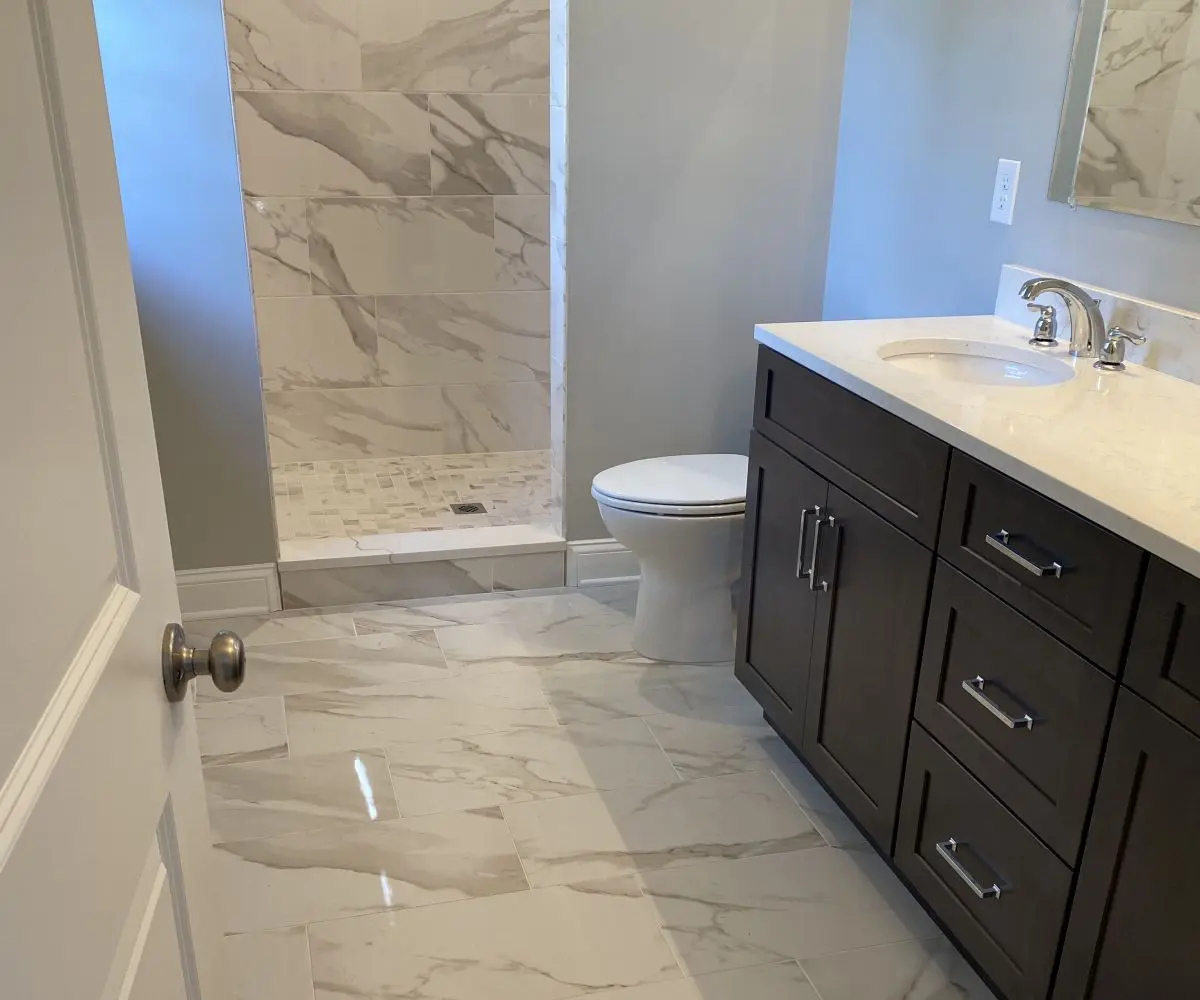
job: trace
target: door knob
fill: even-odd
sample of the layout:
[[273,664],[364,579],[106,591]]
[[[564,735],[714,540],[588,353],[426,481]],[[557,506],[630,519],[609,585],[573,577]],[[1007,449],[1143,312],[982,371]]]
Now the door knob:
[[169,701],[178,702],[184,697],[189,681],[201,674],[209,675],[218,689],[224,692],[232,692],[239,688],[245,676],[245,650],[242,640],[233,632],[221,631],[216,634],[207,650],[193,648],[186,645],[186,636],[181,625],[172,622],[164,631],[162,653],[162,670],[164,687]]

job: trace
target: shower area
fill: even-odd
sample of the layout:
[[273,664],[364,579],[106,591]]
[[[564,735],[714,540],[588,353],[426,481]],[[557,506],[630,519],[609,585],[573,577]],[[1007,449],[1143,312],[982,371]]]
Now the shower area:
[[[478,540],[481,555],[497,540],[519,553],[519,537],[561,539],[563,309],[551,305],[565,296],[561,182],[565,177],[565,38],[550,25],[566,21],[546,0],[225,0],[225,18],[281,571],[301,571],[348,561],[348,541],[401,562],[413,550],[426,560],[444,536],[458,559]],[[497,533],[516,526],[535,534]]]

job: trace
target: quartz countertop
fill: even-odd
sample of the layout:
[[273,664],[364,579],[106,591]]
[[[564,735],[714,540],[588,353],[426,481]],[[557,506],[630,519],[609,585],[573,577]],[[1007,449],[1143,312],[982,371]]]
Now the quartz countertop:
[[1102,373],[1092,368],[1092,360],[1070,358],[1065,345],[1037,353],[1057,357],[1076,368],[1075,377],[1058,385],[1039,387],[986,386],[915,374],[879,358],[878,348],[893,341],[921,338],[980,341],[1027,349],[1029,330],[994,316],[978,316],[761,325],[756,330],[756,341],[840,385],[1190,573],[1200,577],[1200,386],[1135,364],[1122,373]]

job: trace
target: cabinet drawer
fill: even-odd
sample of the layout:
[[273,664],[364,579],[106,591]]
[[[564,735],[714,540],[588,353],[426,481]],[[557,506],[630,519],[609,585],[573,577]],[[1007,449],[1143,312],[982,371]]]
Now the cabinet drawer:
[[1200,733],[1200,580],[1158,559],[1151,559],[1134,628],[1124,682],[1196,733]]
[[1127,634],[1143,559],[1142,550],[1073,512],[957,451],[952,459],[938,554],[1049,630],[1052,634],[1112,673],[1116,673]]
[[903,420],[767,348],[760,348],[755,408],[755,428],[806,462],[812,469],[881,516],[931,548],[935,547],[950,450],[949,446]]
[[1064,923],[1072,872],[973,777],[917,725],[912,727],[895,860],[930,908],[996,984],[1008,1000],[1045,1000]]
[[962,763],[1070,865],[1077,860],[1115,688],[1110,678],[1005,603],[940,560],[930,604],[915,716]]

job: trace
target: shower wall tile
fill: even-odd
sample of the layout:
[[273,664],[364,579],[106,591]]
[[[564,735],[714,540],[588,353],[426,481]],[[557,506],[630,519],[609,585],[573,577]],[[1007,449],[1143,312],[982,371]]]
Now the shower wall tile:
[[1088,110],[1076,185],[1076,198],[1085,205],[1090,197],[1155,198],[1162,183],[1172,117],[1172,111],[1135,108],[1093,108]]
[[1192,28],[1192,14],[1159,10],[1110,10],[1107,15],[1098,56],[1091,99],[1092,107],[1132,107],[1169,109],[1176,106]]
[[423,385],[484,382],[545,380],[549,374],[549,300],[546,291],[472,294],[381,296],[377,299],[379,339],[378,363],[384,385]]
[[548,449],[550,416],[549,387],[547,381],[444,386],[443,397],[447,410],[445,420],[445,453],[539,450]]
[[433,187],[437,194],[547,194],[549,190],[549,117],[546,97],[503,94],[434,94],[429,97],[429,114],[432,133]]
[[549,85],[549,0],[360,0],[363,89],[415,92],[547,93]]
[[275,463],[399,455],[443,454],[444,409],[440,387],[376,388],[268,392],[264,393],[271,461]]
[[567,205],[568,118],[566,108],[554,107],[550,109],[551,156],[550,167],[550,239],[562,241],[566,239]]
[[235,106],[243,186],[250,195],[417,195],[430,193],[430,130],[426,95],[247,91],[236,94]]
[[569,87],[569,0],[550,0],[549,29],[551,66],[550,71],[550,105],[554,108],[564,108],[568,107]]
[[544,196],[499,196],[494,199],[495,222],[496,288],[512,290],[545,289],[550,288],[549,235],[549,199]]
[[308,242],[307,203],[303,198],[260,198],[246,198],[245,209],[247,237],[254,295],[259,296],[292,295],[308,295],[311,289]]
[[485,197],[449,197],[435,198],[352,199],[336,198],[312,199],[309,206],[310,246],[314,291],[349,294],[491,290],[497,281],[494,242],[495,221],[492,199]]
[[234,89],[301,90],[358,90],[362,83],[360,49],[358,34],[358,4],[335,0],[225,0],[225,23]]
[[294,297],[261,299],[256,305],[263,388],[269,391],[296,389],[363,387],[382,384],[379,368],[379,348],[374,299],[369,297],[341,296],[337,297]]

